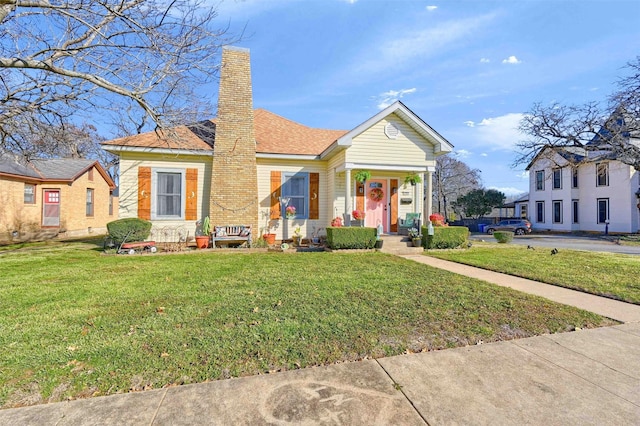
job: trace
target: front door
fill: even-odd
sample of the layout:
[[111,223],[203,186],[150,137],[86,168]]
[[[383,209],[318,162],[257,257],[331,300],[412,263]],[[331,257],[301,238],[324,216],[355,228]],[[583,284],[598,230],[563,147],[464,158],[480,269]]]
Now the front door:
[[60,226],[60,190],[43,190],[43,207],[42,226],[47,227],[56,227]]
[[388,200],[387,185],[385,180],[371,180],[366,181],[365,208],[365,226],[370,227],[376,227],[380,224],[382,224],[384,232],[388,232],[387,215],[387,206]]

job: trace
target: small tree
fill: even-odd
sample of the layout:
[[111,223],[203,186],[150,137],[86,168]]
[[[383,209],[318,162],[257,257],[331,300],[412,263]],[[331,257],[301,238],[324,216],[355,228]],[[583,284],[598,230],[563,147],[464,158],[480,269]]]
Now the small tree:
[[456,208],[464,211],[465,215],[476,219],[490,213],[493,208],[502,206],[506,198],[506,197],[502,192],[492,189],[487,190],[483,189],[478,189],[467,192],[468,193],[458,198],[455,202]]

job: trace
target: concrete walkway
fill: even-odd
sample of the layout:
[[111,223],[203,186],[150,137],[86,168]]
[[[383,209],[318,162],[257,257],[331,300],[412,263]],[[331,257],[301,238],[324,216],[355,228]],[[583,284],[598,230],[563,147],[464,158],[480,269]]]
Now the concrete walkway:
[[[614,425],[640,424],[640,327],[638,312],[623,303],[600,298],[600,303],[579,297],[580,293],[569,297],[570,304],[609,312],[606,316],[630,322],[622,325],[417,354],[413,354],[193,385],[0,411],[0,425],[198,425],[205,424],[234,425],[387,425],[491,424],[496,425]],[[469,269],[435,262],[434,266],[504,285],[513,286],[513,278],[473,268]],[[546,288],[528,282],[517,284],[555,301],[555,290],[543,295]],[[411,255],[405,257],[428,264],[434,262],[433,258]]]

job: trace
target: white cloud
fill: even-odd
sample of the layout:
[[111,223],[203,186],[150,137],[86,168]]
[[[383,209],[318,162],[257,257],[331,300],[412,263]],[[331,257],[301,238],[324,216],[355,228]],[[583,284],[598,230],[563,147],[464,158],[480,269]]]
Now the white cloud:
[[519,173],[516,176],[516,177],[523,180],[528,180],[529,178],[529,171],[526,171],[526,170]]
[[454,153],[456,157],[463,158],[467,158],[472,154],[470,151],[463,149],[459,149],[461,150],[456,150]]
[[480,59],[480,62],[483,63],[490,63],[490,59],[486,58],[485,59],[484,57]]
[[512,55],[502,61],[503,64],[520,64],[521,62],[517,57]]
[[483,157],[488,157],[488,154],[486,153],[481,153],[480,156]]
[[434,5],[428,5],[430,6],[426,6],[426,10],[429,11],[433,11],[437,9],[438,7]]
[[505,194],[506,197],[513,196],[523,194],[523,190],[513,187],[491,187],[491,186],[486,189],[493,189],[501,192]]
[[376,100],[378,109],[382,110],[390,105],[394,102],[404,97],[405,95],[415,93],[417,88],[409,88],[411,89],[390,90],[379,95]]
[[362,73],[374,74],[386,69],[392,70],[397,73],[400,68],[406,67],[408,62],[420,60],[431,57],[439,52],[449,50],[451,46],[481,31],[485,27],[489,26],[496,16],[495,14],[488,14],[477,17],[439,23],[427,29],[422,28],[414,30],[394,27],[387,33],[380,34],[382,42],[378,43],[378,48],[367,49],[366,57],[357,57],[352,70],[362,78]]
[[522,139],[522,135],[518,130],[519,124],[524,115],[521,113],[509,113],[502,116],[486,118],[477,123],[470,121],[464,123],[469,127],[472,128],[470,138],[474,139],[480,144],[502,150],[513,150],[516,143]]

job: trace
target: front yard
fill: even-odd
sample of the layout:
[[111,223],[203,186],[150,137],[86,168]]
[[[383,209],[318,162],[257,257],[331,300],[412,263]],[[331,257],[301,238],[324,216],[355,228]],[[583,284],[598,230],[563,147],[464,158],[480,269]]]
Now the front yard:
[[474,242],[471,250],[455,250],[429,251],[429,255],[440,258],[526,278],[590,293],[640,305],[640,256],[618,254],[612,253],[579,251],[560,249],[557,254],[551,256],[550,249],[543,248],[531,249],[521,245]]
[[167,255],[103,255],[96,245],[78,243],[48,244],[0,252],[0,407],[5,408],[60,400],[141,390],[398,354],[439,349],[612,324],[600,316],[392,256],[376,253],[215,253],[210,251]]

